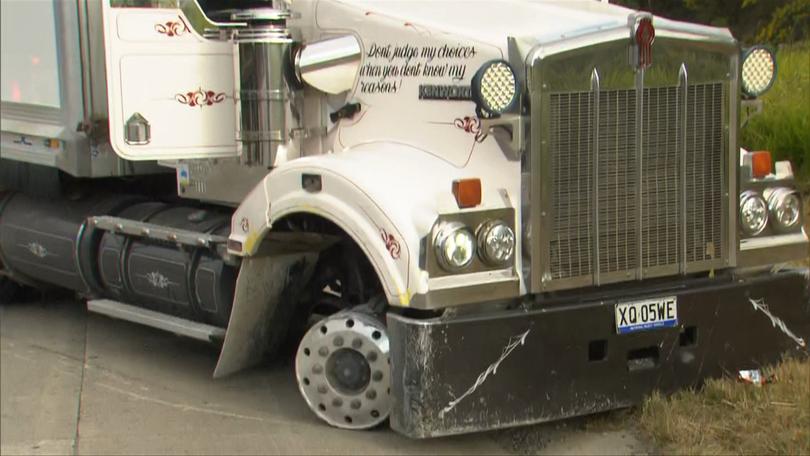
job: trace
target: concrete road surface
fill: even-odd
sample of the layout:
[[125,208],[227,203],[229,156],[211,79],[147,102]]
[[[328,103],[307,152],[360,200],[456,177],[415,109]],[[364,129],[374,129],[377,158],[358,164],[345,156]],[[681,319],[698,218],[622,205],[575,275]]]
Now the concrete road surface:
[[545,452],[551,454],[622,454],[646,452],[647,448],[628,430],[587,432],[574,420],[519,429],[421,441],[409,440],[384,427],[371,431],[347,431],[334,429],[318,421],[299,396],[290,364],[286,362],[255,369],[224,380],[211,379],[218,353],[207,345],[133,324],[87,313],[82,302],[65,299],[44,299],[36,302],[0,304],[0,454],[23,454],[383,454],[496,454]]

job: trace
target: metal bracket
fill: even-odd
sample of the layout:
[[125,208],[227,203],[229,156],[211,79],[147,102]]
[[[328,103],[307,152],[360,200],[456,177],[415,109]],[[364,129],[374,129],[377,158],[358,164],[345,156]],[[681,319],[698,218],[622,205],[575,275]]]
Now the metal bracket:
[[745,99],[741,101],[741,118],[740,127],[744,128],[751,119],[763,113],[763,101],[760,99],[755,99],[745,100]]
[[510,160],[519,160],[525,144],[525,136],[524,119],[521,115],[515,114],[505,114],[498,117],[492,118],[487,118],[479,117],[481,129],[485,134],[491,134],[496,140]]

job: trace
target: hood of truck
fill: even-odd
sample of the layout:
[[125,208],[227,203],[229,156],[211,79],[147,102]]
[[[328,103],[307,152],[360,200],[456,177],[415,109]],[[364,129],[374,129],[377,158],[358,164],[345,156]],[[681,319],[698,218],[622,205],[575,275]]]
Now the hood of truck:
[[[426,1],[392,1],[343,0],[340,2],[364,9],[367,15],[377,14],[397,19],[422,29],[427,33],[444,33],[494,45],[505,50],[508,38],[515,38],[522,44],[530,46],[556,42],[605,30],[627,27],[629,17],[635,10],[595,0],[513,0],[481,1],[438,0]],[[734,41],[731,33],[726,29],[682,22],[656,17],[656,27],[689,36],[693,39],[710,38],[715,40]]]

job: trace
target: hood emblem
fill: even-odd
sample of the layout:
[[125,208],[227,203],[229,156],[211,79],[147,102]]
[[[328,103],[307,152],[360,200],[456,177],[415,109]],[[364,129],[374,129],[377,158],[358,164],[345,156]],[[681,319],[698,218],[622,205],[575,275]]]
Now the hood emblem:
[[655,40],[655,28],[653,24],[653,16],[648,13],[633,14],[629,18],[633,44],[631,52],[631,61],[634,67],[640,70],[644,70],[648,68],[652,65],[653,57],[652,47]]

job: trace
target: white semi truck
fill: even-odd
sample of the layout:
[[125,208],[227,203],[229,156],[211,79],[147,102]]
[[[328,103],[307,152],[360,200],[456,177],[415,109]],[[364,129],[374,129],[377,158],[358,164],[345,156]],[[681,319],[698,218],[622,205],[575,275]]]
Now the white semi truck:
[[784,265],[807,256],[808,240],[789,162],[773,163],[769,153],[741,151],[738,138],[743,106],[769,89],[776,75],[775,55],[764,46],[744,47],[725,29],[679,22],[597,1],[113,0],[2,1],[2,135],[0,145],[0,268],[3,298],[10,301],[18,287],[59,287],[75,291],[92,311],[204,340],[222,349],[214,375],[220,378],[262,361],[293,338],[296,374],[304,401],[316,415],[333,426],[363,430],[387,421],[398,433],[421,438],[528,424],[632,405],[654,390],[670,392],[713,377],[777,360],[784,352],[805,352],[810,325],[807,272]]

